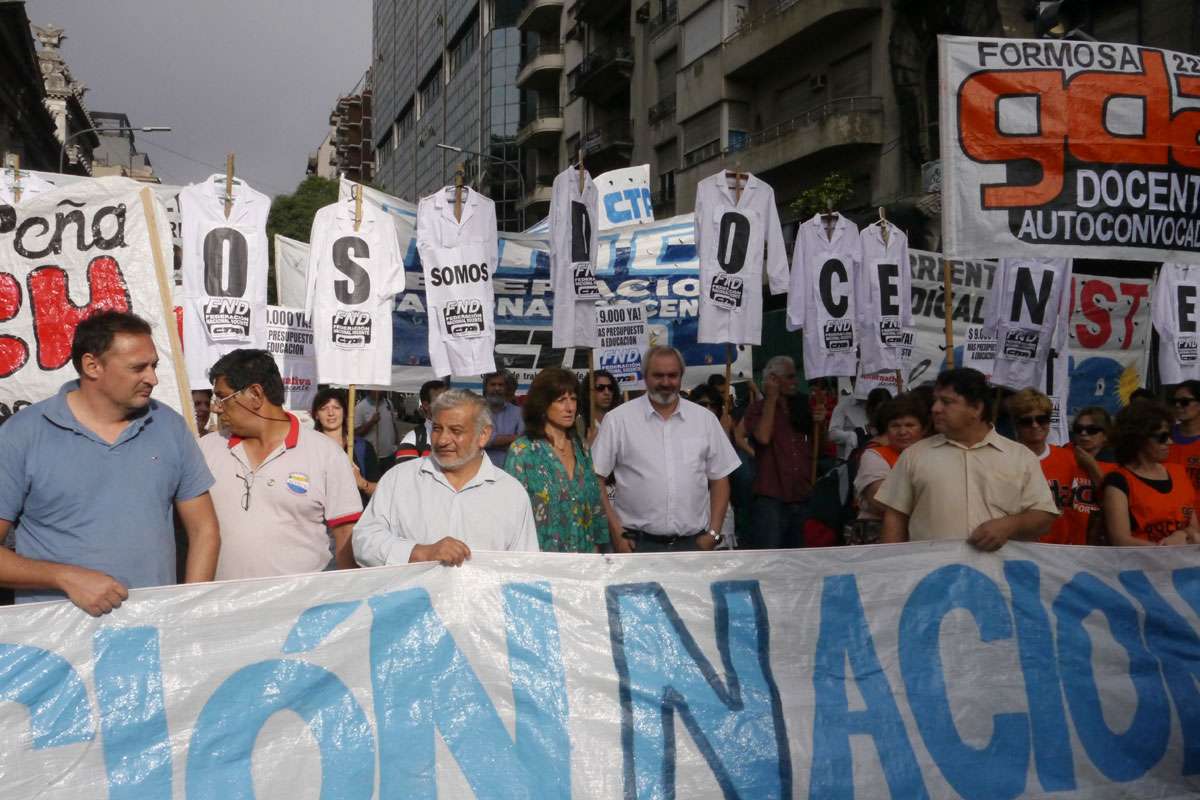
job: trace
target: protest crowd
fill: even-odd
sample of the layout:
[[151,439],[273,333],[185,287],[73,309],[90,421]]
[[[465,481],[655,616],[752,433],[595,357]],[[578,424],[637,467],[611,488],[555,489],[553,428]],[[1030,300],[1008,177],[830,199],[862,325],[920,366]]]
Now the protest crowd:
[[[276,363],[266,351],[244,348],[225,353],[209,369],[213,390],[193,392],[201,438],[197,442],[180,415],[153,398],[158,359],[148,323],[132,314],[101,311],[75,329],[70,358],[80,377],[0,426],[0,529],[16,549],[0,549],[0,583],[16,590],[17,603],[65,597],[95,616],[120,606],[130,588],[434,561],[457,567],[476,550],[633,553],[768,549],[962,539],[987,552],[1015,539],[1066,545],[1176,545],[1200,543],[1200,524],[1193,513],[1200,476],[1200,382],[1183,381],[1160,400],[1144,391],[1113,419],[1099,407],[1078,412],[1066,447],[1047,444],[1052,402],[1033,388],[1002,396],[971,368],[943,370],[933,382],[894,397],[877,388],[864,403],[848,395],[837,401],[817,383],[804,395],[791,357],[774,356],[739,404],[718,377],[686,390],[686,365],[677,349],[657,345],[644,354],[645,392],[623,398],[612,375],[597,370],[588,389],[569,369],[544,368],[522,398],[505,370],[483,377],[484,395],[433,379],[420,388],[420,422],[401,437],[388,393],[369,392],[352,411],[343,392],[327,387],[316,394],[309,425],[283,408],[283,385]],[[353,428],[353,459],[344,452]]]

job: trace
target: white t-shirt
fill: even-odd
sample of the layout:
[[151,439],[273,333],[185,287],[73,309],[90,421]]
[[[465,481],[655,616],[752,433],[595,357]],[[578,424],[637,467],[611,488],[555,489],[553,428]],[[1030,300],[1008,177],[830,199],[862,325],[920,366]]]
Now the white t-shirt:
[[996,278],[984,306],[984,333],[996,337],[996,356],[991,377],[992,384],[1016,390],[1031,388],[1046,391],[1046,370],[1051,348],[1065,354],[1070,298],[1071,260],[1067,259],[1022,257],[1001,259],[996,271]]
[[378,404],[368,392],[356,404],[354,423],[356,428],[365,425],[378,410],[379,419],[372,429],[361,437],[370,443],[379,458],[390,458],[394,456],[397,446],[395,415],[390,399],[385,394],[381,395]]
[[417,213],[416,239],[424,273],[428,323],[428,342],[431,365],[435,375],[474,376],[495,371],[494,358],[495,341],[493,276],[498,262],[498,237],[494,202],[473,190],[465,187],[460,220],[454,218],[453,187],[447,187],[420,200]]
[[894,225],[888,224],[888,240],[884,242],[881,223],[873,223],[860,232],[862,247],[862,267],[856,282],[856,308],[859,322],[861,370],[863,374],[902,368],[901,354],[905,329],[911,330],[913,323],[911,305],[911,276],[906,235]]
[[787,328],[792,331],[803,328],[804,373],[807,378],[857,375],[857,350],[855,288],[862,257],[859,230],[853,222],[838,213],[831,237],[827,235],[820,214],[799,225],[793,256],[791,283],[787,306]]
[[773,190],[769,185],[753,175],[747,176],[740,198],[735,202],[735,193],[724,170],[700,181],[697,188],[695,211],[695,242],[700,265],[700,302],[697,340],[702,343],[760,344],[762,319],[762,276],[765,246],[767,270],[772,294],[780,294],[788,291],[788,261]]
[[362,219],[358,231],[354,230],[354,202],[342,200],[319,210],[313,220],[307,282],[306,305],[311,315],[316,347],[318,376],[321,383],[390,386],[393,335],[392,320],[394,296],[405,289],[405,272],[395,222],[391,215],[370,203],[362,203]]
[[179,194],[181,222],[182,260],[181,264],[184,329],[183,345],[189,382],[193,389],[211,387],[206,371],[223,355],[235,349],[248,347],[265,348],[268,263],[266,226],[271,200],[239,179],[234,182],[232,192],[233,200],[228,218],[224,214],[225,175],[215,174],[204,181],[184,187]]
[[1200,378],[1200,265],[1163,263],[1154,287],[1151,305],[1153,324],[1161,339],[1158,356],[1161,383],[1169,385]]
[[553,295],[552,347],[596,347],[595,302],[601,297],[595,276],[600,214],[598,191],[589,174],[584,170],[584,191],[579,193],[579,168],[573,164],[554,179],[549,214],[550,236],[550,270]]

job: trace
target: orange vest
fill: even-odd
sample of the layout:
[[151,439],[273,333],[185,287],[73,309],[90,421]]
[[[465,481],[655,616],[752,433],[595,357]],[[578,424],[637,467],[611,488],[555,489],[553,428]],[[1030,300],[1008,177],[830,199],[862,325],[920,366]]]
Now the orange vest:
[[1086,544],[1087,515],[1073,512],[1074,487],[1081,481],[1091,484],[1086,475],[1076,462],[1073,452],[1063,447],[1048,445],[1049,453],[1040,460],[1040,465],[1060,513],[1048,533],[1040,538],[1040,542],[1058,544]]
[[1178,444],[1173,441],[1170,446],[1167,463],[1183,465],[1186,469],[1192,485],[1195,489],[1200,489],[1200,440],[1187,444]]
[[895,467],[901,453],[890,446],[873,442],[867,446],[866,450],[873,450],[885,460],[889,467]]
[[1164,495],[1149,486],[1140,478],[1124,467],[1118,467],[1115,471],[1125,477],[1129,488],[1129,509],[1134,521],[1133,536],[1155,543],[1177,531],[1187,527],[1195,507],[1196,491],[1189,479],[1187,471],[1183,466],[1176,463],[1165,463],[1172,484],[1171,490]]

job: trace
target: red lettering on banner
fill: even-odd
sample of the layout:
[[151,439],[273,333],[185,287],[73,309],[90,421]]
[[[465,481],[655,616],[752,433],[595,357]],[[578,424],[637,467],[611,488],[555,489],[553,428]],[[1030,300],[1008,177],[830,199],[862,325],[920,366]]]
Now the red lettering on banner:
[[[1170,85],[1162,53],[1145,49],[1143,53],[1143,74],[1123,74],[1100,72],[1084,72],[1073,77],[1068,86],[1069,105],[1068,143],[1072,154],[1083,161],[1114,164],[1167,164],[1171,126],[1170,111]],[[1144,127],[1140,136],[1121,136],[1110,134],[1105,125],[1107,102],[1114,97],[1142,98]]]
[[[0,378],[8,377],[20,369],[28,360],[28,347],[25,341],[17,336],[6,335],[0,337]],[[0,323],[14,319],[19,312],[22,304],[20,283],[9,273],[0,273]]]
[[1132,299],[1131,307],[1125,319],[1125,336],[1121,344],[1121,349],[1128,349],[1132,346],[1134,321],[1141,303],[1149,294],[1150,288],[1148,284],[1128,283],[1120,283],[1121,294]]
[[[1084,282],[1081,294],[1081,311],[1084,317],[1099,329],[1096,333],[1091,332],[1086,324],[1076,325],[1076,338],[1081,346],[1088,349],[1099,349],[1109,340],[1112,332],[1111,309],[1116,301],[1116,295],[1111,286],[1103,280],[1089,280]],[[1107,307],[1097,304],[1096,300],[1102,297],[1111,304]]]
[[112,256],[98,256],[89,263],[87,274],[90,301],[81,307],[70,302],[69,279],[65,270],[56,266],[39,267],[28,274],[28,282],[37,352],[37,360],[39,368],[49,371],[62,368],[69,360],[75,328],[86,317],[99,310],[130,311],[131,298],[118,263]]
[[[1200,136],[1200,109],[1183,109],[1174,115],[1171,128],[1172,140],[1172,151],[1176,161],[1185,166],[1193,168],[1200,168],[1200,146],[1197,141]],[[1200,77],[1188,77],[1181,76],[1177,79],[1180,98],[1200,98]]]

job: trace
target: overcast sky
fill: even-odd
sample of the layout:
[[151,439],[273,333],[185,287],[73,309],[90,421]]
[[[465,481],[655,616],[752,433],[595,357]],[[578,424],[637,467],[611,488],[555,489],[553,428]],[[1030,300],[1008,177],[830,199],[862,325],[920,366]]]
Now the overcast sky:
[[170,125],[171,133],[136,133],[137,148],[147,154],[164,183],[187,184],[224,170],[226,153],[236,153],[236,172],[267,195],[290,193],[305,175],[307,155],[316,149],[328,131],[328,116],[339,95],[350,91],[369,65],[371,54],[371,0],[27,0],[26,13],[34,25],[56,24],[67,32],[61,51],[74,77],[89,88],[84,101],[90,111],[126,112],[134,126]]

